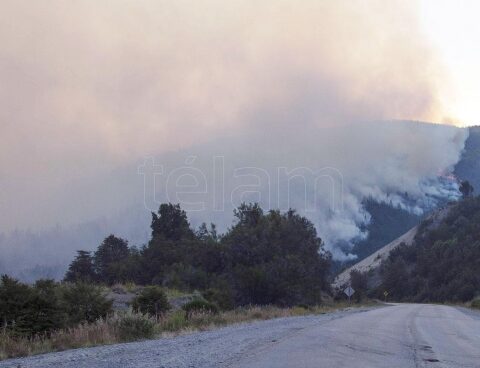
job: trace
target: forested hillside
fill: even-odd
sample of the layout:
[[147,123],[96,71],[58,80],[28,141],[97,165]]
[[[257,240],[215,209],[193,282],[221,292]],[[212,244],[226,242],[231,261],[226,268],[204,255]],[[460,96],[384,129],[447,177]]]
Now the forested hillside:
[[[397,208],[385,203],[378,203],[368,199],[365,203],[365,207],[371,216],[371,221],[366,228],[369,234],[367,238],[357,242],[351,251],[359,258],[352,261],[350,265],[360,261],[395,239],[416,225],[421,221],[422,217],[401,209]],[[455,176],[461,181],[468,180],[474,189],[480,190],[480,127],[469,127],[469,136],[465,144],[465,148],[459,161],[455,166],[454,171]]]
[[430,228],[427,220],[422,223],[412,246],[402,246],[393,251],[381,267],[382,284],[377,291],[380,296],[385,290],[393,300],[402,301],[429,302],[464,302],[472,299],[480,294],[480,197],[470,197],[452,206],[447,217],[436,227]]
[[462,180],[468,180],[474,188],[478,188],[480,192],[480,126],[479,126],[469,128],[469,136],[465,144],[465,149],[460,160],[455,167],[454,174]]

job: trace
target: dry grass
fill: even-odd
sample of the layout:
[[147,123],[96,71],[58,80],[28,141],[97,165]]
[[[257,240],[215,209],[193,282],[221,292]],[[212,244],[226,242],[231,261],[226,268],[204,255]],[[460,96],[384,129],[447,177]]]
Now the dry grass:
[[[14,338],[4,332],[0,332],[0,360],[17,357],[27,356],[69,349],[111,344],[129,341],[119,327],[122,318],[133,317],[144,322],[153,323],[156,337],[164,337],[217,328],[222,326],[250,321],[296,316],[322,314],[343,309],[350,307],[345,303],[333,303],[335,304],[316,306],[307,308],[303,307],[282,308],[271,306],[254,306],[241,308],[216,314],[206,313],[195,313],[187,319],[184,312],[180,310],[170,312],[156,321],[143,316],[127,314],[127,316],[116,314],[108,318],[89,325],[81,325],[74,328],[55,332],[48,336],[38,336],[34,338]],[[357,305],[353,307],[364,306],[368,304]]]
[[17,357],[28,356],[55,351],[59,351],[76,348],[110,344],[118,342],[118,335],[116,325],[113,320],[101,320],[89,325],[80,325],[75,328],[55,332],[48,336],[44,335],[31,338],[24,338],[13,337],[4,332],[0,333],[0,360]]

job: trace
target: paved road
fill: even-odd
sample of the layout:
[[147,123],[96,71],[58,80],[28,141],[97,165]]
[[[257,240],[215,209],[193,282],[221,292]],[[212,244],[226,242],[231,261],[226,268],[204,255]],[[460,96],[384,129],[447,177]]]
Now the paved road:
[[305,368],[316,367],[390,367],[394,368],[411,367],[480,367],[480,314],[447,306],[403,304],[352,315],[323,324],[304,329],[297,334],[271,345],[260,349],[249,357],[232,366],[236,368],[299,367]]
[[345,311],[316,316],[285,318],[226,327],[222,329],[176,337],[135,343],[74,350],[22,359],[0,362],[0,367],[29,367],[36,368],[51,367],[60,368],[79,367],[114,368],[118,367],[173,368],[322,368],[350,367],[361,368],[387,367],[392,368],[415,367],[480,367],[480,313],[446,306],[403,304],[380,308]]

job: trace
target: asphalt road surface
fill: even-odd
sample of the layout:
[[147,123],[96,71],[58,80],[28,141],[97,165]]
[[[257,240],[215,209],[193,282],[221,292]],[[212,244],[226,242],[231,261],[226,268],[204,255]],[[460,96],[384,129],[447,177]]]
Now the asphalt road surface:
[[444,306],[409,304],[400,304],[380,308],[345,311],[316,316],[285,318],[226,327],[221,329],[170,338],[133,343],[74,350],[0,362],[0,367],[25,367],[42,368],[85,367],[206,368],[224,367],[235,368],[328,368],[343,367],[366,368],[384,367],[391,368],[414,367],[480,367],[480,313],[460,308]]
[[322,325],[304,329],[296,335],[260,350],[233,366],[237,368],[296,367],[366,367],[370,368],[379,367],[480,367],[480,314],[447,306],[404,304],[347,316]]

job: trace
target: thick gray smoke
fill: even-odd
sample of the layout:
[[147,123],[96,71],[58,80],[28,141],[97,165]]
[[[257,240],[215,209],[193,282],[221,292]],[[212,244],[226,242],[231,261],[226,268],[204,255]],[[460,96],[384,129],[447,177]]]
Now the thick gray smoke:
[[[243,199],[258,199],[268,208],[292,206],[310,217],[337,258],[348,257],[333,246],[338,242],[365,236],[360,227],[370,219],[360,203],[367,196],[418,212],[432,205],[436,197],[455,196],[455,184],[451,189],[436,178],[458,161],[467,132],[447,127],[393,123],[360,123],[396,119],[442,120],[436,92],[442,88],[444,74],[418,27],[415,2],[373,0],[341,2],[309,0],[221,1],[93,0],[71,3],[55,0],[45,3],[22,0],[6,0],[0,15],[0,98],[2,105],[0,112],[0,226],[6,234],[15,229],[30,229],[35,233],[59,224],[63,229],[77,229],[77,224],[105,217],[111,219],[132,206],[136,208],[144,202],[144,177],[137,174],[138,159],[153,155],[167,173],[189,160],[188,167],[197,165],[212,183],[210,168],[213,156],[225,156],[225,192],[243,183],[251,185],[252,175],[232,179],[233,170],[248,166],[267,171],[271,184],[267,192],[276,202],[258,198],[257,186]],[[291,169],[305,168],[322,177],[312,203],[302,192],[312,193],[312,179],[307,180],[308,190],[285,190]],[[79,241],[83,248],[93,248],[99,233],[119,230],[112,219],[96,235]],[[224,211],[211,210],[215,221],[228,225],[232,217],[227,204]],[[48,249],[61,246],[72,249],[69,237],[52,237]],[[208,205],[203,211],[190,211],[194,221],[209,220]],[[11,254],[14,241],[4,235],[1,247]],[[148,212],[143,210],[142,221],[148,228]],[[9,264],[8,260],[3,250],[0,264]],[[282,168],[287,174],[282,177],[277,171]]]
[[260,202],[265,209],[295,209],[312,220],[336,260],[354,257],[339,250],[337,244],[347,245],[368,235],[362,229],[370,222],[370,216],[365,210],[362,203],[365,199],[370,199],[418,214],[435,207],[439,201],[458,199],[458,184],[447,176],[460,157],[469,130],[452,127],[412,122],[381,122],[375,123],[361,123],[325,128],[301,129],[291,136],[276,135],[272,130],[269,135],[252,134],[216,142],[147,161],[140,171],[145,174],[147,206],[154,209],[163,201],[180,202],[196,224],[212,218],[223,228],[231,224],[233,208],[244,202]]

